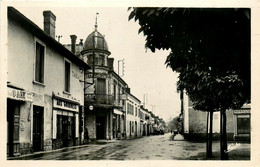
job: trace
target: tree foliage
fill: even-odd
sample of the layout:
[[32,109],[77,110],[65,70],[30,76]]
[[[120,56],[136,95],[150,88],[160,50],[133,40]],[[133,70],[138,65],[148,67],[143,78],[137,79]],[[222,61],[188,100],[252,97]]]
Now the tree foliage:
[[146,37],[146,45],[153,53],[157,49],[170,49],[170,53],[167,58],[166,65],[174,71],[179,72],[178,90],[185,89],[193,103],[195,109],[199,109],[204,111],[234,108],[239,108],[246,102],[250,101],[250,9],[238,9],[188,8],[130,8],[131,12],[129,16],[129,20],[133,19],[139,22],[140,26],[139,33],[143,32]]
[[175,117],[168,122],[168,128],[172,130],[178,129],[179,123],[179,116],[177,116]]

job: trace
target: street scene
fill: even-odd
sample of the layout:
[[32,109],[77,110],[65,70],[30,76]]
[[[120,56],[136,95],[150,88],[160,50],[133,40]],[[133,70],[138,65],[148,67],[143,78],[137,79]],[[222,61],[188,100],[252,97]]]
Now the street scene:
[[251,8],[213,8],[133,7],[81,7],[29,6],[6,5],[7,27],[6,85],[4,90],[7,94],[4,105],[6,110],[5,134],[6,142],[5,159],[12,162],[19,160],[118,160],[226,160],[251,160],[251,71],[251,31],[250,27],[251,15]]
[[[170,140],[172,133],[168,133],[164,135],[162,135],[145,137],[132,140],[120,140],[110,141],[102,140],[91,143],[89,145],[81,147],[71,147],[60,150],[57,150],[53,152],[41,152],[37,154],[18,157],[16,158],[10,158],[10,160],[77,160],[205,160],[205,147],[206,147],[204,142],[193,142],[185,141],[181,135],[176,135],[175,140]],[[250,144],[246,143],[241,143],[238,147],[231,151],[230,152],[230,160],[250,160]],[[220,160],[217,153],[219,148],[219,142],[213,142],[213,148],[214,156],[211,160]]]

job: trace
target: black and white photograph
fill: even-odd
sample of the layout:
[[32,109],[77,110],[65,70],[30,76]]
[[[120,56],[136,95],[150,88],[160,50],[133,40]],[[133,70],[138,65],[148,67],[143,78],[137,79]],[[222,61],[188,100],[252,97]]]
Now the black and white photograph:
[[131,3],[100,1],[87,2],[79,1],[52,2],[28,1],[1,1],[1,64],[0,68],[1,78],[1,159],[3,166],[16,166],[21,163],[30,166],[60,163],[65,165],[79,163],[83,166],[97,166],[103,163],[106,167],[111,163],[119,163],[125,166],[171,166],[175,164],[189,166],[195,163],[208,163],[213,166],[226,165],[238,165],[259,166],[259,119],[258,107],[259,83],[259,28],[259,0],[250,2],[228,3],[187,4]]

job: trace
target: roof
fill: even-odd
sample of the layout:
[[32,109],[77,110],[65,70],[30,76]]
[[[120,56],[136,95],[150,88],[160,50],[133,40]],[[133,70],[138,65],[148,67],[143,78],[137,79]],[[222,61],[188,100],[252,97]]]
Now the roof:
[[110,71],[114,76],[117,80],[121,80],[119,81],[125,85],[127,85],[127,84],[114,70],[110,70]]
[[[108,48],[107,42],[106,41],[103,35],[96,30],[92,32],[86,39],[83,46],[84,50],[92,50],[93,48],[94,47],[94,49],[104,50],[105,51],[109,51]],[[94,43],[94,46],[93,45]]]
[[31,34],[32,34],[47,44],[56,51],[58,51],[62,55],[76,64],[85,68],[86,69],[90,69],[90,66],[87,64],[82,60],[67,49],[61,44],[53,38],[50,36],[34,23],[22,14],[19,11],[12,7],[8,7],[8,19],[12,20],[20,24],[21,24],[22,27],[29,30]]
[[136,97],[132,94],[127,92],[125,93],[131,96],[129,97],[133,97],[132,98],[140,103],[142,102]]

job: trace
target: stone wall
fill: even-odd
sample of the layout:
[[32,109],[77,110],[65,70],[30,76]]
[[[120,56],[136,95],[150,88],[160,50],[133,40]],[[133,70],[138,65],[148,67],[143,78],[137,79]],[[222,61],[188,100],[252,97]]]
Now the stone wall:
[[53,150],[59,149],[63,147],[63,144],[62,139],[53,139],[52,142],[52,146]]
[[22,155],[29,154],[33,152],[32,143],[28,142],[24,142],[26,143],[20,143],[20,147],[19,151],[20,149],[20,154]]
[[50,138],[46,139],[44,141],[44,151],[48,151],[52,150],[52,139]]

